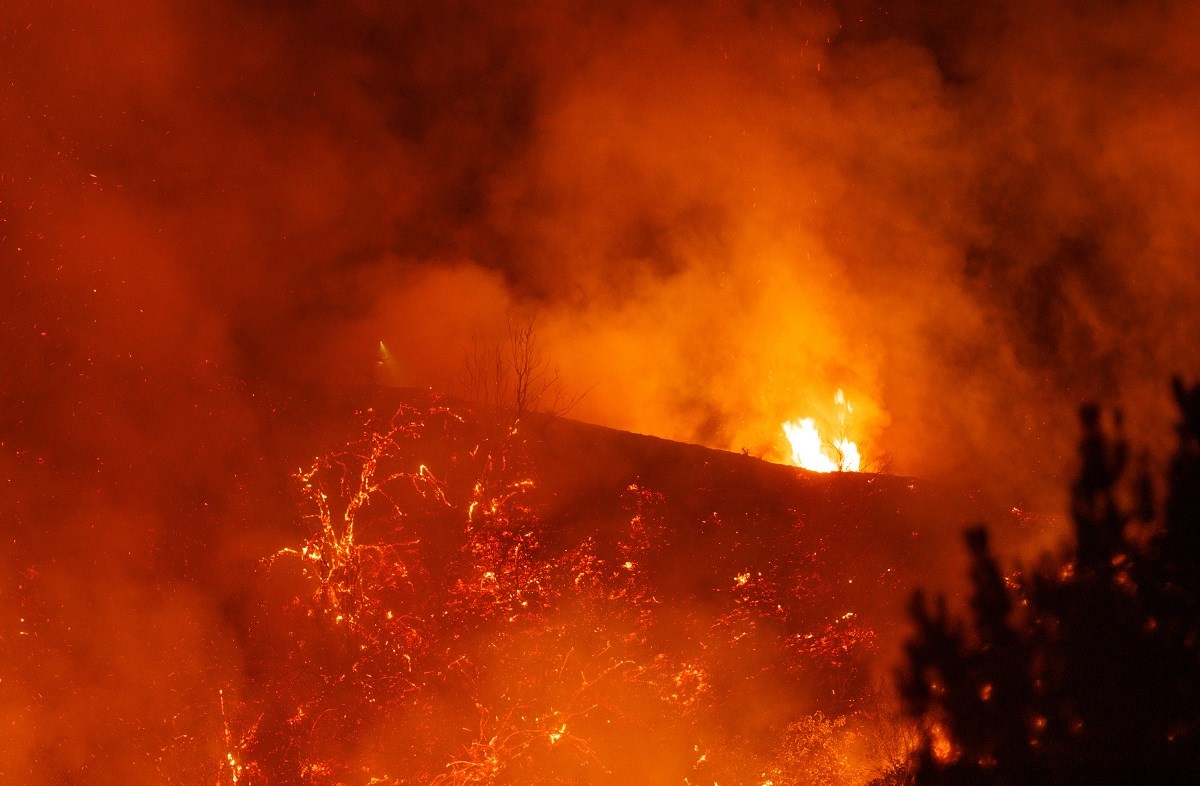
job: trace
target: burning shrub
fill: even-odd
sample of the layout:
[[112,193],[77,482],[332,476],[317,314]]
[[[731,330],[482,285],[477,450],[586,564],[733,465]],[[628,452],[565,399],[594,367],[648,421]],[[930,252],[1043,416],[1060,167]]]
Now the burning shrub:
[[625,485],[618,511],[625,519],[612,530],[569,526],[544,514],[551,503],[527,461],[525,435],[437,405],[401,408],[389,421],[372,423],[364,436],[298,473],[304,515],[301,541],[264,560],[260,578],[265,586],[245,635],[247,687],[221,695],[221,783],[302,783],[310,786],[408,784],[618,784],[676,782],[761,782],[785,738],[783,767],[843,776],[868,770],[862,762],[859,721],[799,710],[799,686],[826,696],[825,681],[852,686],[875,637],[851,612],[829,620],[806,609],[820,587],[799,588],[810,561],[729,575],[727,588],[664,604],[661,569],[676,570],[677,556],[665,553],[669,542],[663,494],[637,484]]

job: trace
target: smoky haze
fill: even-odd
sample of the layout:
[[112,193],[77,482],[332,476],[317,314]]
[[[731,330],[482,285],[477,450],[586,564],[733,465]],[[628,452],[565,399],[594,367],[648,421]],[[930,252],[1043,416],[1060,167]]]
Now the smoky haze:
[[[365,383],[452,388],[472,336],[501,337],[513,315],[537,314],[539,338],[569,391],[588,391],[571,415],[605,425],[775,458],[784,419],[829,412],[837,388],[856,405],[858,436],[874,465],[978,488],[1012,503],[1056,510],[1076,433],[1073,411],[1083,398],[1125,404],[1133,432],[1155,448],[1169,428],[1168,375],[1197,369],[1200,149],[1195,143],[1200,107],[1200,6],[1185,2],[898,3],[648,2],[502,4],[426,2],[16,2],[0,8],[0,353],[0,441],[6,613],[36,581],[55,589],[46,601],[70,631],[38,669],[0,684],[0,719],[23,730],[6,751],[8,770],[26,768],[42,735],[72,730],[63,761],[100,748],[138,777],[116,727],[73,719],[81,706],[168,718],[205,701],[214,675],[236,672],[239,660],[212,599],[231,591],[217,565],[253,549],[245,525],[287,480],[265,414],[293,391]],[[60,684],[59,693],[35,702],[22,686]],[[155,656],[165,647],[196,656],[168,664]]]
[[976,12],[769,4],[530,5],[517,12],[458,5],[221,4],[202,13],[185,4],[142,2],[101,10],[79,3],[32,4],[6,11],[4,202],[8,342],[15,360],[9,411],[79,406],[89,385],[110,395],[139,375],[168,399],[204,364],[222,375],[276,384],[374,381],[379,340],[397,361],[390,383],[448,388],[470,335],[495,333],[511,312],[539,312],[543,341],[572,388],[591,391],[575,414],[588,420],[721,447],[765,452],[778,446],[778,422],[826,407],[839,386],[859,405],[866,449],[899,471],[935,475],[977,470],[987,455],[1031,455],[1038,475],[1069,446],[1074,403],[1085,397],[1122,398],[1137,412],[1155,408],[1164,375],[1189,366],[1195,285],[1197,154],[1189,141],[1197,100],[1191,7],[1018,3]]

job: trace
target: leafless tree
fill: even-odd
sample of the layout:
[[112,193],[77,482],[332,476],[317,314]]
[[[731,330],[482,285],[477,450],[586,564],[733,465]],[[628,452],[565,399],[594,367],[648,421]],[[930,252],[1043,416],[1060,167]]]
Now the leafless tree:
[[478,335],[474,335],[464,357],[461,378],[462,393],[468,398],[490,409],[499,411],[507,407],[509,396],[509,386],[510,380],[506,357],[499,344],[484,341]]
[[506,414],[514,424],[535,414],[551,417],[566,415],[581,399],[583,394],[568,395],[563,389],[559,367],[547,358],[538,339],[536,316],[520,320],[509,320],[505,342],[487,342],[475,336],[465,356],[463,378],[465,395],[488,408]]

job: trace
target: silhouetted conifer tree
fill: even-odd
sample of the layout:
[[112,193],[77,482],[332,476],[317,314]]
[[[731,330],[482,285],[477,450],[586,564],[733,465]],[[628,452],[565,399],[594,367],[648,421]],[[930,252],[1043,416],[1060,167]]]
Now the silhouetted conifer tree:
[[[1006,581],[991,550],[983,527],[965,533],[970,556],[971,614],[966,624],[950,617],[940,596],[931,610],[919,591],[910,606],[916,633],[907,645],[907,663],[897,677],[907,708],[922,723],[923,741],[913,765],[918,784],[1092,783],[1120,781],[1155,783],[1200,775],[1200,387],[1174,381],[1174,393],[1180,409],[1179,445],[1166,477],[1167,495],[1161,519],[1157,519],[1146,461],[1131,479],[1129,450],[1119,411],[1106,429],[1098,406],[1082,407],[1081,471],[1070,492],[1075,541],[1073,553],[1059,558],[1044,557],[1032,571],[1016,570]],[[1133,522],[1143,537],[1130,538]]]

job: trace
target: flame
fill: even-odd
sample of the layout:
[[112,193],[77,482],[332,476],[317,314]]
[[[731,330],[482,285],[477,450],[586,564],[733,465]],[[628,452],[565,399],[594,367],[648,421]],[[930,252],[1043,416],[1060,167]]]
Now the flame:
[[941,723],[935,722],[929,727],[930,743],[930,750],[935,760],[943,765],[953,763],[956,758],[956,752],[951,738],[946,728]]
[[[217,692],[221,724],[213,728],[216,757],[205,765],[220,786],[256,786],[275,781],[321,786],[350,782],[390,786],[419,781],[370,771],[377,763],[344,762],[340,743],[365,726],[411,714],[432,717],[435,706],[453,720],[427,728],[436,742],[406,764],[431,786],[561,782],[541,776],[542,768],[568,766],[582,779],[593,771],[603,781],[609,746],[622,727],[652,728],[669,720],[691,736],[697,777],[706,783],[781,783],[786,773],[818,760],[806,753],[816,742],[779,729],[802,759],[772,753],[736,764],[724,761],[723,736],[710,730],[710,720],[733,696],[718,676],[729,659],[768,645],[781,654],[780,668],[797,675],[856,668],[875,647],[874,632],[849,611],[833,619],[807,617],[805,599],[814,596],[776,572],[729,564],[729,604],[703,634],[708,647],[677,649],[653,645],[662,629],[651,566],[669,527],[663,493],[633,483],[621,499],[629,521],[606,554],[591,536],[548,549],[549,527],[524,438],[456,414],[436,401],[428,407],[403,406],[394,416],[369,420],[365,434],[295,473],[303,515],[301,540],[264,557],[262,577],[285,589],[278,625],[262,635],[286,637],[278,646],[291,654],[288,669],[264,672],[263,683],[240,702]],[[813,726],[822,758],[845,770],[846,723],[864,723],[867,716],[855,713]],[[450,530],[455,538],[435,548],[426,534]],[[453,703],[442,704],[447,684],[462,690]],[[829,468],[849,467],[840,456]]]
[[846,426],[853,409],[842,390],[838,389],[833,400],[838,409],[838,436],[828,442],[822,438],[814,418],[800,418],[782,423],[782,428],[790,448],[789,463],[802,468],[818,472],[832,472],[837,471],[858,472],[861,466],[861,455],[858,445],[845,436]]

